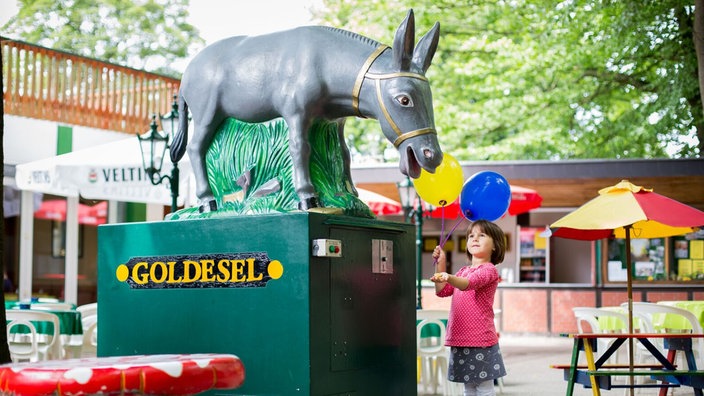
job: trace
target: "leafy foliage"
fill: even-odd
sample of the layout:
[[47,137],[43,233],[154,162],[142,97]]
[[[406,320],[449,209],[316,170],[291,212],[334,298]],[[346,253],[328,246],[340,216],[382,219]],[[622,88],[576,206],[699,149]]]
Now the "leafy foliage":
[[[217,202],[219,210],[215,212],[198,213],[198,207],[185,208],[169,216],[169,220],[230,216],[296,211],[299,200],[293,185],[293,166],[289,152],[288,127],[281,118],[268,123],[247,123],[228,117],[219,128],[206,156],[206,164],[209,182]],[[311,154],[309,166],[312,180],[324,208],[340,208],[343,213],[352,216],[371,218],[375,217],[368,207],[350,189],[352,182],[344,173],[342,157],[338,135],[337,122],[318,121],[313,124],[310,133]]]
[[[704,49],[704,38],[693,33],[695,12],[704,13],[704,0],[572,0],[556,1],[468,0],[384,0],[323,0],[316,16],[321,23],[354,31],[389,44],[407,9],[415,9],[417,38],[437,21],[441,23],[441,42],[428,74],[433,90],[436,125],[443,148],[461,160],[697,157],[704,151],[704,115],[698,70],[695,42]],[[167,66],[196,52],[203,43],[195,28],[186,23],[188,0],[18,0],[20,13],[1,29],[3,33],[45,46],[138,68],[176,76]],[[350,119],[345,133],[354,159],[396,161],[397,153],[380,132],[376,121]]]
[[2,28],[2,33],[47,47],[102,60],[178,77],[177,71],[167,67],[176,60],[186,58],[204,43],[197,30],[186,22],[188,0],[144,0],[134,1],[112,0],[19,0],[19,13]]
[[[342,0],[324,0],[324,7],[316,14],[322,23],[345,27],[389,44],[408,7],[415,10],[417,36],[424,33],[438,20],[441,24],[440,45],[428,73],[433,91],[436,125],[444,149],[460,160],[693,157],[701,155],[704,138],[704,120],[697,76],[697,62],[692,31],[694,20],[694,0],[635,1],[589,0],[552,1],[432,0],[365,2]],[[365,141],[367,124],[349,123],[345,133],[360,152],[383,153],[382,140]]]

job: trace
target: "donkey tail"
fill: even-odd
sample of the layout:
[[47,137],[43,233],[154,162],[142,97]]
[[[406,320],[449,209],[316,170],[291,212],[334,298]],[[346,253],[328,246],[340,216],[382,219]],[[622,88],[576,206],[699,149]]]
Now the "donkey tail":
[[179,119],[178,130],[173,139],[170,149],[170,158],[173,163],[177,163],[182,158],[186,151],[186,147],[188,142],[188,106],[181,92],[179,90],[178,99],[178,107]]

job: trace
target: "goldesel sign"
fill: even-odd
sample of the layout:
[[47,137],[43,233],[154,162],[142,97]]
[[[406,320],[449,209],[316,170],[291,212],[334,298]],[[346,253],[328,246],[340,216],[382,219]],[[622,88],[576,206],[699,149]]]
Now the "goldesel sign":
[[118,265],[115,274],[118,281],[126,283],[133,289],[195,288],[226,288],[265,287],[268,281],[280,279],[285,269],[279,260],[271,260],[265,252],[245,253],[155,256],[141,257],[132,257],[127,263]]

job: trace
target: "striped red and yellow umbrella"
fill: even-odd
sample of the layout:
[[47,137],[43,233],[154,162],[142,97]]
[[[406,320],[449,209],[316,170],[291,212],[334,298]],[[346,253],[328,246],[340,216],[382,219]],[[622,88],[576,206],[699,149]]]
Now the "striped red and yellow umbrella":
[[630,229],[630,238],[658,238],[684,234],[694,232],[693,227],[704,226],[704,212],[654,192],[650,189],[635,185],[623,179],[619,184],[601,189],[598,196],[552,224],[552,236],[583,240],[595,240],[613,237],[618,238],[626,238],[626,230]]
[[[600,190],[599,195],[562,218],[551,224],[551,236],[582,240],[595,240],[609,238],[625,239],[626,256],[629,333],[633,333],[632,288],[631,238],[658,238],[686,234],[694,231],[698,227],[704,226],[704,212],[654,192],[650,189],[635,185],[624,179],[620,183]],[[629,342],[629,368],[633,370],[633,338]],[[632,385],[633,376],[628,378]]]

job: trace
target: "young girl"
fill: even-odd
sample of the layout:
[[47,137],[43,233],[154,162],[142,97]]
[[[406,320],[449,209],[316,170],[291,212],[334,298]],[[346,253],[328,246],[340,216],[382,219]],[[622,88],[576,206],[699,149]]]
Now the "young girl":
[[451,347],[448,374],[449,381],[465,383],[464,395],[495,395],[494,380],[506,375],[505,369],[498,343],[498,337],[494,324],[493,301],[500,277],[495,266],[503,261],[505,250],[505,240],[503,231],[494,223],[484,220],[478,220],[469,225],[467,233],[467,254],[469,264],[459,269],[454,276],[446,272],[446,256],[440,245],[434,249],[433,256],[437,261],[437,271],[430,280],[435,282],[436,294],[440,297],[452,297],[446,336],[446,345]]

